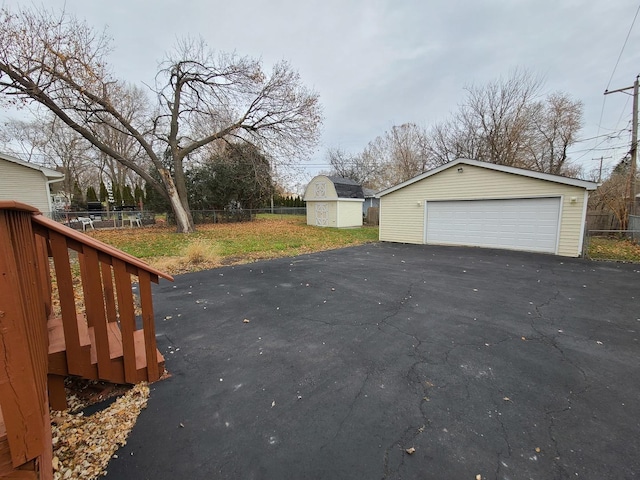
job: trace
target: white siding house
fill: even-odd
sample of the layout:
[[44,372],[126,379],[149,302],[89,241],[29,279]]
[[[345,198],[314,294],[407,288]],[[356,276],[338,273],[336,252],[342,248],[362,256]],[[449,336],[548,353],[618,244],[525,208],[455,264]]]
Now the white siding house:
[[379,193],[380,202],[380,224],[379,237],[381,241],[423,244],[463,245],[540,252],[576,257],[582,255],[582,250],[588,191],[596,189],[596,183],[472,160],[458,159]]
[[50,184],[64,180],[64,174],[51,169],[23,161],[5,154],[0,154],[0,200],[14,200],[27,204],[47,213],[52,211]]
[[354,181],[340,177],[320,175],[313,178],[306,188],[304,198],[307,209],[307,224],[316,226],[341,228],[362,226],[362,206],[364,199],[362,187]]

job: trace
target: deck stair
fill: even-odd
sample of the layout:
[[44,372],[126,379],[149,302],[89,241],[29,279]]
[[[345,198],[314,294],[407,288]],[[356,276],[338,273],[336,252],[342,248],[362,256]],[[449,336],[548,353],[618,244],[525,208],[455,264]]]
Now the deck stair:
[[0,373],[0,479],[53,479],[51,432],[49,408],[60,410],[67,408],[64,380],[68,376],[126,384],[157,381],[164,372],[164,360],[156,345],[151,283],[163,278],[173,281],[172,277],[121,251],[45,217],[32,207],[13,201],[0,201]]
[[[161,277],[173,281],[172,277],[151,267],[134,257],[40,215],[33,217],[33,226],[41,257],[40,263],[51,268],[43,268],[42,283],[47,292],[45,304],[49,340],[48,359],[49,398],[52,409],[66,409],[66,398],[64,390],[64,376],[72,375],[88,379],[131,384],[143,381],[154,382],[164,373],[164,359],[156,347],[153,306],[151,295],[151,282],[157,283]],[[59,301],[59,312],[54,312],[51,301],[54,284]],[[137,295],[134,295],[133,277],[137,284]]]

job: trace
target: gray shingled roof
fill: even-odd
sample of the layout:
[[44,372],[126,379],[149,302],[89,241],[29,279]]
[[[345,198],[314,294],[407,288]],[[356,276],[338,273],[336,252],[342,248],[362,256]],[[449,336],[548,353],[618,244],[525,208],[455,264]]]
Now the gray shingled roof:
[[329,176],[329,178],[335,186],[336,192],[339,198],[357,198],[364,199],[364,195],[363,190],[361,185],[354,181],[350,179],[336,176]]

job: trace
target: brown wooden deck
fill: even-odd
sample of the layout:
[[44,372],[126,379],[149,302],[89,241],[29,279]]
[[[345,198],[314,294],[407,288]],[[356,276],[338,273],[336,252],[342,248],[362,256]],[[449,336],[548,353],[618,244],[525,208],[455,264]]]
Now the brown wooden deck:
[[[52,478],[51,458],[52,454],[49,409],[66,409],[64,378],[69,375],[118,383],[152,382],[158,380],[164,371],[164,359],[156,347],[151,282],[173,278],[151,267],[134,257],[42,216],[33,208],[17,202],[1,201],[0,206],[0,478]],[[55,287],[60,308],[54,308],[53,295]],[[137,283],[137,299],[134,293],[133,282]],[[82,310],[76,303],[76,298],[81,298]]]

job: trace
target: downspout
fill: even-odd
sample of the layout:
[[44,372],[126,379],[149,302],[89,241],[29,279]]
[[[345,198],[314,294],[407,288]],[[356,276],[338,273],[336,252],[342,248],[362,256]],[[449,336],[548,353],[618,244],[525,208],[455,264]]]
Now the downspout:
[[[50,185],[53,183],[55,183],[63,181],[65,177],[64,176],[62,177],[57,179],[49,180],[46,181],[48,192],[48,196],[47,194],[49,213],[49,218],[53,218],[53,212],[51,198],[52,195]],[[46,175],[45,178],[47,178]]]

